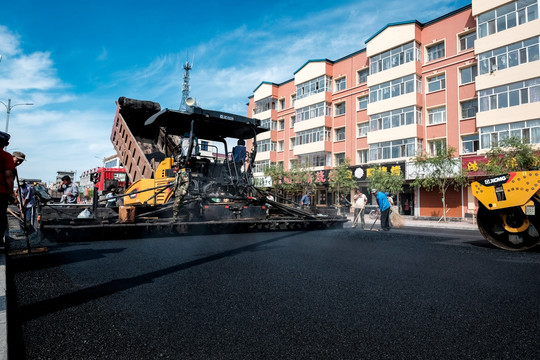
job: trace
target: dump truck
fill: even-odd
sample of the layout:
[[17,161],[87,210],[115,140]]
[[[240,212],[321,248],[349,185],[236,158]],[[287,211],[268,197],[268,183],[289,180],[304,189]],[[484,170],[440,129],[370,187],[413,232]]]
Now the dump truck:
[[[269,130],[260,126],[260,120],[224,112],[193,107],[185,111],[162,109],[159,103],[120,97],[117,102],[117,108],[111,135],[111,140],[123,164],[131,184],[123,194],[115,195],[120,205],[115,207],[100,207],[95,200],[91,207],[48,204],[40,206],[39,229],[44,236],[60,239],[95,239],[182,234],[204,232],[223,232],[303,229],[307,230],[340,227],[348,221],[346,217],[339,215],[335,207],[315,207],[308,209],[301,209],[294,205],[268,199],[266,191],[253,185],[253,170],[257,149],[257,135]],[[173,218],[174,198],[177,176],[173,168],[176,163],[189,175],[189,185],[181,203],[179,217]],[[245,143],[249,138],[252,144],[250,149],[244,149],[239,161],[236,155],[241,145],[234,146],[229,144]]]
[[477,224],[480,232],[489,242],[499,248],[512,251],[521,251],[533,248],[540,242],[540,171],[536,170],[515,172],[491,177],[471,183],[472,193],[478,200]]

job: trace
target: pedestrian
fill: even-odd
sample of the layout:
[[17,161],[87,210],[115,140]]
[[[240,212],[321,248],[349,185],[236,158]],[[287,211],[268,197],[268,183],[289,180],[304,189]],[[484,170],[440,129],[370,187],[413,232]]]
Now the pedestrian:
[[33,225],[34,221],[33,222],[34,199],[34,193],[33,189],[31,185],[27,183],[25,179],[22,179],[20,186],[20,191],[17,192],[21,195],[20,196],[19,200],[24,221],[25,220],[29,224]]
[[66,175],[61,178],[62,183],[58,190],[63,193],[62,197],[60,202],[66,204],[64,203],[71,204],[76,204],[79,194],[78,188],[76,184],[72,182],[69,175]]
[[184,167],[181,167],[179,161],[174,164],[174,171],[176,174],[176,178],[174,192],[175,199],[174,197],[173,217],[173,221],[178,221],[180,211],[183,206],[183,200],[187,193],[189,185],[189,174]]
[[300,203],[301,208],[303,209],[310,206],[311,200],[310,195],[311,197],[311,191],[307,191],[302,197]]
[[340,194],[340,198],[339,202],[342,209],[342,213],[345,214],[351,213],[350,212],[350,206],[352,205],[348,199],[346,198],[344,194]]
[[9,201],[14,201],[15,197],[13,192],[14,184],[14,176],[15,164],[12,155],[5,151],[4,148],[9,145],[10,135],[7,133],[0,131],[0,242],[0,246],[6,247],[5,236],[7,228],[7,210]]
[[354,228],[358,225],[358,221],[360,218],[362,230],[365,228],[365,218],[364,220],[365,207],[367,203],[367,196],[360,191],[360,189],[355,189],[355,195],[353,196],[354,218],[352,227]]
[[[270,190],[269,188],[265,194],[267,200],[271,201],[275,201],[274,196],[269,192]],[[268,203],[265,203],[267,215],[270,215],[270,210],[272,207],[272,205]]]
[[388,200],[388,198],[386,194],[380,191],[377,191],[377,189],[372,189],[372,194],[376,196],[376,199],[381,213],[380,218],[381,216],[381,229],[385,231],[389,231],[390,229],[389,218],[390,208],[390,204]]

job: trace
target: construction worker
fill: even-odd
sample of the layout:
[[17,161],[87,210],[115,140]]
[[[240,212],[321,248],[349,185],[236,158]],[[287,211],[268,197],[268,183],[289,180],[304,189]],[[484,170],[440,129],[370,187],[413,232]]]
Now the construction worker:
[[13,186],[14,188],[14,175],[15,165],[12,158],[12,155],[3,150],[8,144],[9,146],[10,134],[0,131],[0,246],[5,246],[4,236],[7,229],[7,214],[8,202],[10,199],[14,199]]
[[173,220],[177,221],[181,209],[183,205],[183,199],[187,193],[189,185],[189,174],[185,168],[181,167],[179,162],[174,163],[174,171],[176,174],[176,181],[174,191],[175,201],[174,199],[173,216]]

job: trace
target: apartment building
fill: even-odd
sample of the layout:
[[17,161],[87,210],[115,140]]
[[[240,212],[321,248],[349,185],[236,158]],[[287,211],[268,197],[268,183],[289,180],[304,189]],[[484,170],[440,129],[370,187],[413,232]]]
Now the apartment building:
[[[540,21],[538,17],[538,0],[473,0],[471,4],[428,22],[406,21],[388,24],[365,41],[365,48],[337,60],[321,59],[309,60],[298,69],[290,80],[279,84],[263,81],[249,98],[248,115],[259,119],[270,131],[258,136],[255,176],[262,177],[264,166],[281,165],[288,170],[296,164],[312,169],[319,180],[314,200],[319,204],[335,203],[336,194],[330,192],[325,174],[347,158],[363,192],[369,194],[367,176],[374,167],[384,166],[388,171],[403,173],[408,183],[416,176],[411,158],[423,151],[433,154],[450,145],[458,150],[464,166],[472,166],[483,159],[482,155],[504,137],[517,135],[533,143],[540,143],[540,68],[538,60],[538,40],[540,33]],[[442,216],[441,195],[436,191],[428,192],[405,186],[399,200],[401,204],[409,204],[407,214],[418,216]],[[475,212],[475,200],[468,189],[446,193],[449,217],[465,217]]]

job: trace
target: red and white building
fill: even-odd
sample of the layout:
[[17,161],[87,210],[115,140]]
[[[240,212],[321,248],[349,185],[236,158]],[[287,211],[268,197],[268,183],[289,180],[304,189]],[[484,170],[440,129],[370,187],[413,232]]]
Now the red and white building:
[[[501,139],[508,136],[519,136],[534,144],[540,144],[540,73],[539,50],[540,20],[538,16],[538,0],[473,0],[471,4],[428,22],[407,21],[388,24],[364,42],[366,47],[337,60],[322,59],[308,60],[293,75],[291,79],[279,84],[263,81],[249,98],[248,116],[260,119],[270,131],[258,136],[258,153],[256,159],[255,176],[262,177],[264,166],[281,164],[287,170],[295,164],[320,172],[333,168],[348,158],[361,188],[368,194],[366,175],[373,167],[384,166],[390,171],[403,173],[407,181],[411,181],[414,175],[411,158],[423,150],[433,154],[449,145],[457,150],[465,165],[472,164]],[[427,192],[405,186],[399,200],[401,204],[411,204],[408,214],[424,217],[442,216],[441,196],[437,191]],[[450,191],[446,196],[449,217],[463,218],[475,212],[475,200],[468,187],[458,191]],[[316,189],[315,201],[320,204],[335,203],[335,195],[324,184]]]

